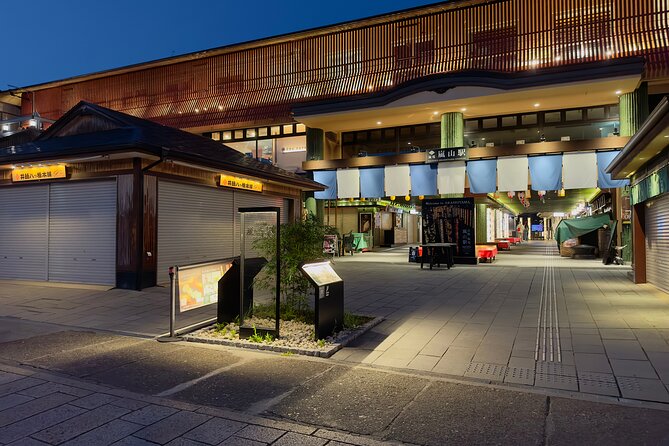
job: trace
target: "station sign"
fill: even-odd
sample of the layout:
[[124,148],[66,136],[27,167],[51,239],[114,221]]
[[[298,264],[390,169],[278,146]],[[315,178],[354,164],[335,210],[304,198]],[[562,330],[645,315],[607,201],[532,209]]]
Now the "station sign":
[[244,178],[227,175],[221,175],[219,184],[222,186],[245,190],[249,191],[262,192],[263,188],[263,183],[259,181],[252,180]]
[[426,163],[433,163],[443,161],[447,161],[468,160],[468,149],[465,147],[458,147],[456,148],[450,148],[430,149],[426,151]]
[[12,171],[12,182],[18,182],[44,180],[60,178],[66,178],[66,165],[50,165],[48,166],[42,166],[22,168],[17,168]]

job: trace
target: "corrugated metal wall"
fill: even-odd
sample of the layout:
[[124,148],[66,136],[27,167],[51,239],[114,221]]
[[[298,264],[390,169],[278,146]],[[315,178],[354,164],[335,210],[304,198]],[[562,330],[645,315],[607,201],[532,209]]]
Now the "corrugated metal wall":
[[[335,27],[291,39],[271,39],[263,46],[245,49],[231,47],[227,52],[190,61],[105,77],[37,91],[36,96],[37,109],[43,117],[56,119],[80,100],[87,100],[114,109],[176,127],[185,128],[236,123],[288,122],[292,104],[339,97],[389,91],[398,85],[421,77],[472,69],[511,72],[635,56],[646,57],[646,78],[654,79],[669,75],[668,33],[669,21],[669,0],[493,0],[468,8],[469,2],[446,4],[414,12],[411,18],[379,20]],[[26,99],[23,112],[29,112],[31,105]]]

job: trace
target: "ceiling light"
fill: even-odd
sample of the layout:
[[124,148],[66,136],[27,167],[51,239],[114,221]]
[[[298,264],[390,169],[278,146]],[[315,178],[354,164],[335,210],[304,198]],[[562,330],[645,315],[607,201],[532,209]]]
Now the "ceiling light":
[[383,123],[381,121],[376,121],[378,122],[375,124],[380,125]]
[[669,138],[669,135],[664,135],[665,138]]
[[614,93],[617,95],[621,95],[622,93],[622,91],[620,90],[618,90]]
[[540,105],[540,103],[536,103],[535,102],[534,107],[539,107]]
[[218,108],[219,110],[223,110],[224,107],[221,105],[219,105]]
[[561,61],[562,59],[562,57],[558,55],[558,56],[555,57],[555,61]]
[[462,113],[463,112],[467,111],[467,108],[463,108],[465,107],[461,108]]
[[200,110],[197,108],[196,108],[193,110],[197,113],[199,113]]
[[438,111],[434,111],[433,114],[434,115],[438,115],[439,112]]

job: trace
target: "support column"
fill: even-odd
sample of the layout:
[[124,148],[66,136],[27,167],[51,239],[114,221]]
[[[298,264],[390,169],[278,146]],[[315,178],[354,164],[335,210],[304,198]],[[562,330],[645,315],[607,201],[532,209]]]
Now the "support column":
[[307,160],[320,160],[324,159],[324,132],[322,129],[314,128],[306,128],[306,138],[307,152],[306,156]]
[[476,244],[485,244],[487,241],[487,220],[486,210],[487,206],[484,204],[475,204],[475,221],[476,225],[475,234],[475,239]]
[[634,283],[646,283],[646,260],[645,237],[645,203],[634,204],[632,208],[632,256],[634,279]]
[[649,115],[648,88],[646,83],[642,83],[641,86],[632,92],[623,94],[619,98],[620,122],[620,136],[633,136],[638,130]]
[[441,148],[461,147],[465,146],[464,135],[464,123],[463,114],[459,112],[449,112],[441,115]]

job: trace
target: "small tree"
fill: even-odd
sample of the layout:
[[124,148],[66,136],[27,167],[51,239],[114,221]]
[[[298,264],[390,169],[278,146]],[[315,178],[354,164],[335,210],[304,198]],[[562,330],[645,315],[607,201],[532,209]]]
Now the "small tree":
[[[314,261],[323,258],[323,243],[325,235],[338,233],[335,228],[323,224],[314,217],[310,216],[305,220],[281,225],[280,236],[281,264],[281,275],[280,279],[281,291],[281,299],[289,313],[304,314],[309,309],[307,296],[310,284],[304,277],[299,267],[301,263]],[[274,226],[266,226],[257,233],[252,248],[268,260],[265,270],[266,274],[258,275],[255,284],[264,289],[274,289],[275,283],[273,279],[276,274],[276,232]]]

